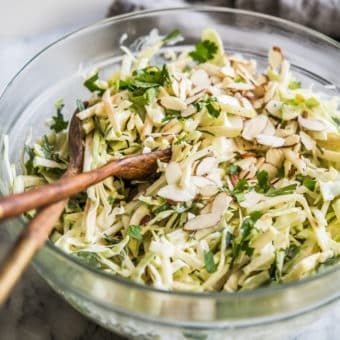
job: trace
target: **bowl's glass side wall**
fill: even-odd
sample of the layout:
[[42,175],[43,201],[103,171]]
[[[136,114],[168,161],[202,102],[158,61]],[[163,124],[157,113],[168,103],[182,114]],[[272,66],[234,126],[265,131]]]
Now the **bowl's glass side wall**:
[[[102,67],[105,74],[116,65],[116,58],[121,55],[119,40],[123,33],[128,33],[127,45],[140,36],[148,34],[152,28],[158,27],[160,33],[165,34],[176,28],[180,28],[186,39],[183,44],[190,44],[198,40],[202,29],[208,27],[214,27],[220,32],[226,49],[264,58],[272,45],[279,45],[289,58],[303,80],[314,80],[318,89],[327,84],[333,84],[340,89],[339,48],[324,40],[318,38],[299,28],[266,18],[220,10],[198,11],[184,9],[133,15],[128,19],[111,20],[77,33],[51,47],[24,69],[9,87],[0,101],[0,130],[10,135],[10,160],[18,164],[23,146],[31,131],[33,140],[47,130],[43,122],[54,113],[53,103],[59,98],[64,98],[66,106],[64,111],[70,116],[75,106],[75,98],[85,99],[87,94],[82,85],[83,75],[98,67]],[[40,251],[35,261],[36,266],[42,276],[46,278],[56,290],[69,299],[79,308],[82,304],[89,310],[98,310],[107,316],[132,315],[150,322],[192,328],[215,329],[256,324],[297,314],[336,298],[339,293],[333,282],[339,282],[340,272],[336,271],[314,280],[280,289],[266,289],[246,294],[230,294],[211,295],[204,297],[156,292],[150,289],[140,288],[123,280],[116,280],[87,269],[66,257],[49,245]],[[1,176],[7,185],[9,177],[1,160]],[[22,227],[22,221],[18,219],[7,225],[9,229]],[[103,320],[97,315],[92,315],[96,320]],[[328,91],[335,93],[337,89]],[[86,315],[91,313],[83,310]]]

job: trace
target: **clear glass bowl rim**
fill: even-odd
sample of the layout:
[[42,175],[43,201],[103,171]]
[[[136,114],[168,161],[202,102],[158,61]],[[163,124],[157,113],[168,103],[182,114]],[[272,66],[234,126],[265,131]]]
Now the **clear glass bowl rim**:
[[[157,9],[137,11],[108,18],[66,34],[57,40],[49,44],[30,59],[24,65],[7,84],[0,96],[0,105],[8,90],[15,82],[19,76],[29,65],[37,60],[41,54],[53,46],[58,44],[71,37],[105,26],[105,25],[142,17],[179,11],[182,12],[188,11],[203,12],[214,12],[238,14],[255,18],[268,20],[274,23],[279,23],[327,43],[338,49],[340,54],[340,43],[324,34],[312,29],[291,21],[273,16],[252,11],[223,7],[200,5],[190,5],[192,6],[170,7],[162,9]],[[340,264],[326,270],[321,273],[307,277],[298,281],[267,287],[261,287],[256,289],[231,293],[227,292],[197,292],[175,291],[168,291],[141,284],[119,276],[105,272],[90,266],[73,256],[66,253],[57,247],[49,240],[43,245],[53,253],[60,256],[94,275],[98,276],[106,280],[111,280],[123,285],[136,289],[143,290],[165,295],[178,296],[194,297],[202,299],[215,299],[226,297],[230,299],[256,295],[259,296],[265,296],[280,291],[300,286],[320,279],[340,270]],[[25,218],[19,218],[22,224],[26,223]],[[5,194],[0,190],[1,197]],[[99,304],[103,304],[102,300]]]

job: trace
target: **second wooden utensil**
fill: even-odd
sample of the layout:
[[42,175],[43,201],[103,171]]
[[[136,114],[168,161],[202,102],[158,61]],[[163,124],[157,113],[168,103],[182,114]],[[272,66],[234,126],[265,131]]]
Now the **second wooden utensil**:
[[27,210],[53,202],[55,203],[40,210],[31,221],[17,240],[14,246],[5,259],[0,269],[0,304],[2,304],[8,296],[17,281],[35,254],[42,246],[47,239],[64,208],[68,197],[110,176],[115,175],[128,179],[142,178],[155,171],[157,167],[157,159],[164,161],[168,161],[171,153],[170,150],[160,151],[127,158],[111,162],[100,168],[86,173],[78,174],[82,170],[84,150],[83,143],[83,139],[80,120],[74,114],[71,120],[69,131],[69,144],[70,160],[69,165],[62,179],[52,184],[40,187],[34,190],[2,198],[0,201],[0,214],[2,218],[6,218],[17,215]]

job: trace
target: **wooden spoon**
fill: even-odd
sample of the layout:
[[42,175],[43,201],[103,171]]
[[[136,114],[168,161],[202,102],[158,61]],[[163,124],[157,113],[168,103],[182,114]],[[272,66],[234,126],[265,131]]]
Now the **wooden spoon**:
[[61,180],[49,185],[42,186],[30,191],[5,197],[0,200],[0,214],[1,218],[6,218],[18,215],[25,211],[46,205],[46,204],[56,202],[39,210],[35,216],[24,230],[5,259],[0,269],[0,304],[2,304],[8,296],[19,278],[35,254],[44,244],[61,214],[67,202],[67,198],[108,177],[114,175],[120,176],[126,179],[144,178],[156,170],[157,166],[156,162],[158,158],[163,161],[168,161],[171,153],[170,149],[126,158],[111,162],[98,169],[85,173],[79,174],[82,170],[84,150],[83,142],[83,138],[80,120],[74,114],[71,120],[69,131],[69,145],[70,161],[67,169]]

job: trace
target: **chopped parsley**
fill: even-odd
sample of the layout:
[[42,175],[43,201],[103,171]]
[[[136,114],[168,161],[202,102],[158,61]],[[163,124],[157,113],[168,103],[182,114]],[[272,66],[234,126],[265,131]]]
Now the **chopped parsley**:
[[99,78],[98,72],[97,72],[87,79],[85,81],[83,84],[90,92],[98,92],[99,95],[101,95],[104,93],[105,89],[101,88],[97,83],[97,82]]
[[217,45],[213,42],[208,40],[204,40],[199,42],[195,45],[195,50],[190,52],[189,55],[191,58],[199,63],[203,63],[213,58],[216,53],[218,49]]
[[217,267],[214,261],[214,259],[213,255],[211,251],[205,251],[204,254],[204,258],[205,268],[209,274],[215,272]]
[[292,194],[296,190],[297,184],[295,183],[284,187],[278,188],[270,188],[266,194],[266,196],[270,197],[274,197],[276,196]]
[[143,237],[141,233],[142,227],[138,225],[130,225],[127,232],[129,236],[139,241],[142,241]]
[[129,100],[133,103],[135,107],[139,109],[151,103],[156,99],[157,93],[157,89],[159,86],[163,86],[170,81],[170,76],[166,65],[161,66],[163,67],[150,66],[143,69],[137,70],[134,71],[129,79],[119,81],[119,90],[129,90]]
[[53,116],[52,118],[53,122],[50,127],[52,131],[53,130],[57,133],[62,131],[67,128],[68,124],[68,121],[65,120],[63,114],[62,115],[62,110],[64,106],[63,100],[61,99],[59,99],[55,104],[56,112],[56,116]]
[[80,251],[75,254],[83,261],[91,266],[99,269],[102,268],[102,265],[101,265],[99,256],[96,253],[88,251]]
[[162,120],[162,122],[167,122],[173,119],[179,119],[183,118],[180,111],[173,110],[167,109],[169,110],[165,110],[165,116]]
[[269,178],[268,172],[263,170],[264,171],[257,172],[256,175],[258,183],[255,187],[255,190],[260,193],[264,193],[267,197],[274,197],[276,196],[290,194],[294,192],[297,186],[298,185],[294,183],[284,187],[278,188],[271,187],[270,183]]
[[176,29],[174,30],[167,35],[162,39],[162,42],[166,44],[174,40],[180,36],[181,35],[181,31],[178,29]]
[[339,131],[340,131],[340,118],[338,117],[334,117],[333,115],[332,119],[336,126]]
[[312,191],[314,191],[314,190],[316,186],[316,180],[308,176],[297,175],[296,178],[297,182],[298,181],[304,186],[308,189]]
[[234,175],[239,173],[241,170],[241,168],[239,166],[232,164],[227,168],[227,173],[230,175]]
[[34,149],[28,145],[26,144],[25,143],[24,150],[28,157],[28,159],[25,163],[25,168],[27,172],[28,175],[32,175],[35,173],[34,164],[34,157],[35,157],[34,153]]
[[205,99],[204,99],[196,103],[195,104],[196,108],[198,112],[202,110],[204,108],[206,108],[208,112],[212,117],[217,118],[218,118],[221,112],[221,108],[219,106],[215,97],[210,97]]
[[268,191],[270,188],[269,176],[267,171],[263,170],[256,173],[256,176],[258,183],[255,187],[255,190],[258,192],[264,193]]
[[119,243],[120,241],[119,239],[115,238],[112,237],[105,234],[104,233],[104,237],[103,237],[106,242],[111,245],[114,245]]
[[244,251],[250,257],[253,253],[253,248],[249,246],[249,245],[251,238],[251,233],[254,228],[255,224],[257,221],[262,215],[262,213],[258,211],[253,211],[249,216],[244,219],[241,225],[240,229],[241,233],[240,238],[238,243],[235,239],[232,242],[232,251],[233,259],[235,259],[239,255],[241,251]]

